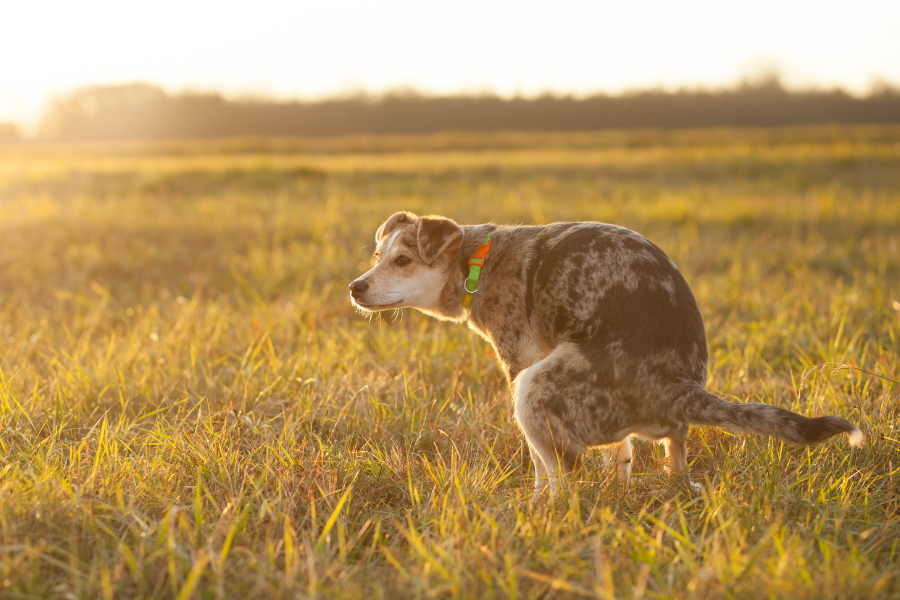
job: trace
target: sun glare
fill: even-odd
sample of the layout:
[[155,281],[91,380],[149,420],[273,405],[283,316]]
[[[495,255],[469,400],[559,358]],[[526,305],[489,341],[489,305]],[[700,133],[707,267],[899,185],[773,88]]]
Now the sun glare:
[[489,91],[505,95],[523,94],[613,92],[635,88],[725,85],[776,67],[789,85],[841,86],[861,93],[877,80],[900,82],[900,4],[894,2],[761,2],[752,4],[708,2],[660,3],[562,2],[558,4],[462,1],[451,4],[408,2],[293,2],[269,0],[251,4],[203,1],[141,4],[93,0],[82,2],[6,2],[0,9],[3,34],[0,38],[0,120],[30,122],[38,117],[47,98],[81,86],[140,81],[164,86],[171,91],[194,89],[282,97],[317,97],[358,90],[377,92],[405,87],[438,94]]

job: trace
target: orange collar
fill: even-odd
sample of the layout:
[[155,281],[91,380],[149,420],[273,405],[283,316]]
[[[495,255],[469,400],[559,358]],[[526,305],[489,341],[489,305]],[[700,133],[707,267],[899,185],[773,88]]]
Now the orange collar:
[[462,303],[463,307],[471,310],[471,303],[473,298],[473,294],[477,291],[480,274],[486,257],[490,251],[492,232],[490,232],[474,254],[469,260],[469,273],[468,277],[464,282],[465,294]]

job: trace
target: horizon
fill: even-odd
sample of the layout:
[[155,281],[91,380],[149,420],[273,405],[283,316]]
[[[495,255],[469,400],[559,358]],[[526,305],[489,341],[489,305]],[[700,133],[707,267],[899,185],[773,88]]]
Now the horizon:
[[882,82],[896,87],[900,81],[900,4],[871,0],[851,7],[838,2],[762,2],[747,13],[743,7],[700,1],[676,7],[660,3],[624,6],[567,1],[548,13],[536,4],[497,3],[486,6],[470,2],[446,7],[397,1],[375,6],[355,1],[314,5],[265,0],[252,11],[202,0],[186,6],[165,0],[151,12],[105,0],[92,0],[76,6],[55,2],[28,3],[0,8],[0,19],[20,24],[0,37],[0,56],[20,57],[0,82],[0,122],[11,122],[25,129],[37,126],[51,99],[85,87],[145,83],[175,94],[187,92],[218,93],[229,99],[252,98],[311,101],[357,94],[379,95],[409,89],[428,96],[493,94],[503,98],[554,95],[584,96],[650,90],[719,90],[777,73],[787,90],[840,88],[859,96]]

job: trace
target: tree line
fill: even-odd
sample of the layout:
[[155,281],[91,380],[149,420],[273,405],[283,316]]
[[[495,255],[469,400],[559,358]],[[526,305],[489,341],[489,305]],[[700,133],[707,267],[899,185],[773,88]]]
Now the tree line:
[[371,134],[422,134],[444,132],[537,131],[581,131],[640,128],[772,127],[823,124],[900,124],[900,90],[884,85],[865,96],[854,96],[842,90],[789,91],[776,78],[717,91],[646,91],[616,95],[599,94],[586,97],[552,96],[506,99],[490,95],[433,97],[409,93],[388,94],[380,97],[360,96],[313,101],[232,100],[215,93],[170,93],[147,84],[93,87],[77,91],[52,102],[40,127],[38,138],[62,141],[95,140],[205,138],[241,136],[329,136]]

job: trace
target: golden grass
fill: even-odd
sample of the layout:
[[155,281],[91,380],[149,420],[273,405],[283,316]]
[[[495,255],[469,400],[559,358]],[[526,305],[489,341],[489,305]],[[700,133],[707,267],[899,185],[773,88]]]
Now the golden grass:
[[[900,596],[900,449],[898,385],[849,369],[813,368],[824,363],[851,364],[900,381],[900,131],[896,128],[819,128],[776,131],[648,132],[201,142],[0,148],[0,597],[352,597],[851,598]],[[463,327],[439,323],[413,312],[366,322],[346,302],[346,283],[368,267],[376,225],[397,209],[446,214],[464,223],[595,219],[631,226],[657,243],[680,265],[702,308],[710,344],[710,389],[736,399],[774,403],[803,413],[844,415],[861,425],[869,445],[854,453],[841,438],[814,449],[793,449],[771,440],[694,427],[689,444],[692,477],[704,486],[696,497],[661,474],[657,447],[637,444],[634,487],[623,494],[610,471],[596,460],[572,494],[536,506],[530,502],[530,460],[512,418],[505,383],[487,346]]]

